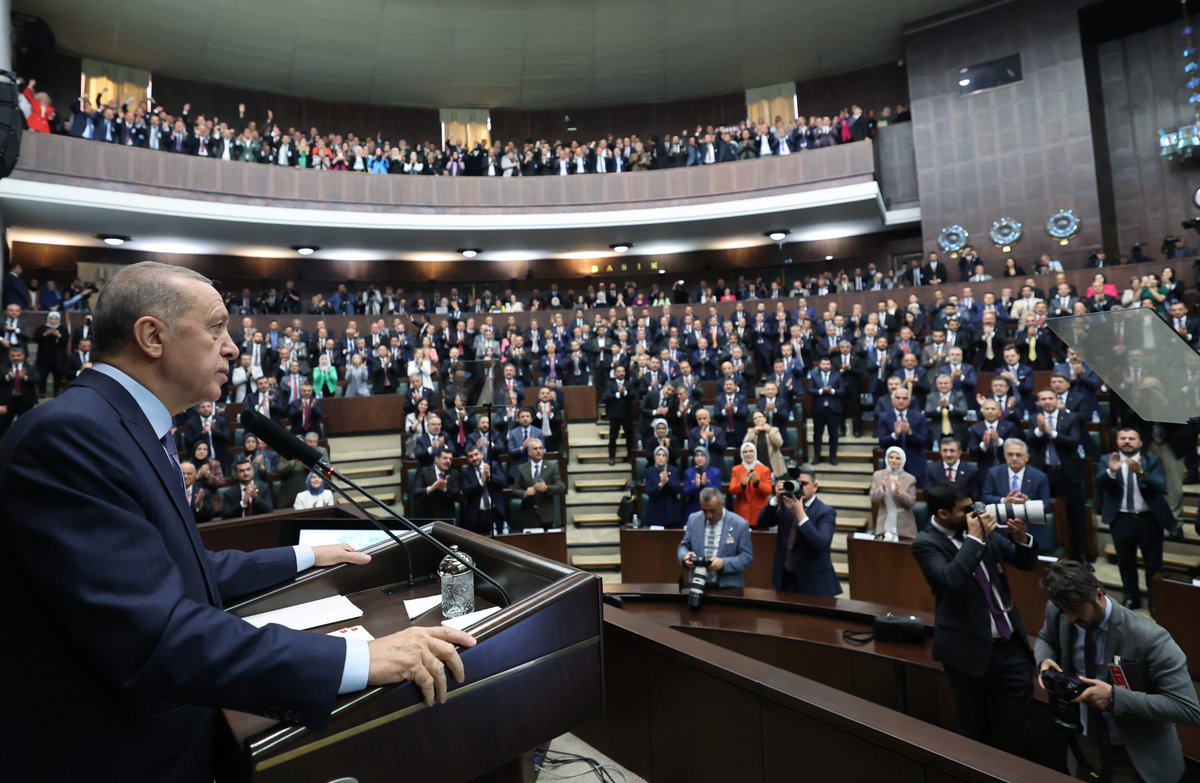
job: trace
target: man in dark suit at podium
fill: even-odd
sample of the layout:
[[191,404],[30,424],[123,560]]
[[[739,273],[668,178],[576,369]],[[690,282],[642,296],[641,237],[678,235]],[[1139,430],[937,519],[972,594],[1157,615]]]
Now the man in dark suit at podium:
[[1017,755],[1027,756],[1031,747],[1031,707],[1033,692],[1033,657],[1022,622],[1003,575],[1004,563],[1029,571],[1037,565],[1036,550],[1022,520],[1009,520],[1007,532],[998,532],[994,515],[973,513],[971,496],[963,483],[942,483],[928,488],[925,495],[930,512],[930,526],[918,533],[911,550],[934,594],[936,603],[932,657],[943,665],[956,701],[959,733]]
[[211,781],[220,707],[249,712],[315,728],[325,724],[338,694],[415,678],[429,704],[443,697],[446,667],[459,678],[462,665],[451,644],[473,644],[471,637],[441,628],[410,630],[369,642],[294,631],[272,624],[259,629],[223,611],[224,600],[266,588],[312,566],[367,562],[369,557],[340,545],[210,553],[203,549],[188,503],[171,430],[172,415],[219,396],[237,349],[227,332],[228,313],[209,280],[186,268],[145,262],[124,267],[109,280],[96,305],[96,367],[82,373],[65,393],[22,418],[0,443],[0,538],[9,557],[0,580],[0,610],[25,636],[6,651],[14,672],[0,726],[4,776],[13,780]]

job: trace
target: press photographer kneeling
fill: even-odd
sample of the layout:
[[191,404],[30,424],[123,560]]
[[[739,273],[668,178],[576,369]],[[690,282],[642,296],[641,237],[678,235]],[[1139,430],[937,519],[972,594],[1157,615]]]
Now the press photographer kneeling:
[[[1049,596],[1044,623],[1034,647],[1041,681],[1048,690],[1058,725],[1068,732],[1068,767],[1075,778],[1117,782],[1127,781],[1174,782],[1184,774],[1185,762],[1175,723],[1200,724],[1200,703],[1187,669],[1186,655],[1164,629],[1107,597],[1094,574],[1078,562],[1060,561],[1049,566],[1040,584]],[[1079,713],[1073,729],[1069,704],[1077,704]]]

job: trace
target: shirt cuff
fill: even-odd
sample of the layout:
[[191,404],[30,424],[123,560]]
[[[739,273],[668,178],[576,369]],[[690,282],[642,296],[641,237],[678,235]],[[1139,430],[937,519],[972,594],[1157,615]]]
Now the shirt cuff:
[[298,545],[293,547],[297,565],[296,570],[298,574],[314,566],[315,562],[315,554],[310,546]]
[[368,684],[370,662],[369,643],[362,639],[354,639],[346,638],[346,656],[339,691],[339,695],[360,691],[366,688]]
[[984,540],[978,537],[971,535],[965,535],[964,540],[968,539],[977,542],[981,545],[985,545]]
[[1033,546],[1034,540],[1031,534],[1027,532],[1025,535],[1025,540],[1017,545],[1028,548]]

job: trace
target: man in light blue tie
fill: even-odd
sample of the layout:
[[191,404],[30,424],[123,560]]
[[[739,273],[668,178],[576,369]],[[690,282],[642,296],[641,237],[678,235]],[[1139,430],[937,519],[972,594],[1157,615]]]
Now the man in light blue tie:
[[[987,474],[982,495],[983,502],[989,504],[1001,504],[1022,505],[1032,500],[1043,502],[1047,513],[1051,510],[1052,501],[1047,474],[1028,464],[1030,457],[1026,443],[1018,438],[1009,438],[1004,442],[1003,453],[1006,464],[993,467]],[[1040,549],[1048,551],[1054,547],[1053,532],[1049,525],[1031,525],[1029,531]]]

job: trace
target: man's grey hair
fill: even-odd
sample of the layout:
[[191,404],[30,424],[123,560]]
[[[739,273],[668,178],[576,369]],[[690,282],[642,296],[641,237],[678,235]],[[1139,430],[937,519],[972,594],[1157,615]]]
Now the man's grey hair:
[[199,273],[185,267],[145,261],[122,268],[107,283],[99,295],[93,314],[95,331],[93,349],[98,358],[111,357],[121,352],[131,340],[133,326],[141,317],[150,316],[162,321],[172,331],[196,300],[184,291],[180,284],[181,280],[196,280],[212,286],[212,281]]
[[544,448],[544,444],[543,440],[539,438],[532,438],[527,439],[525,448],[528,452],[528,448],[535,444]]
[[699,498],[702,503],[714,501],[715,500],[723,502],[724,497],[721,491],[714,487],[706,487],[700,493]]
[[1023,453],[1028,454],[1028,446],[1026,442],[1018,438],[1010,437],[1003,442],[1003,448],[1007,450],[1010,446],[1019,447]]

